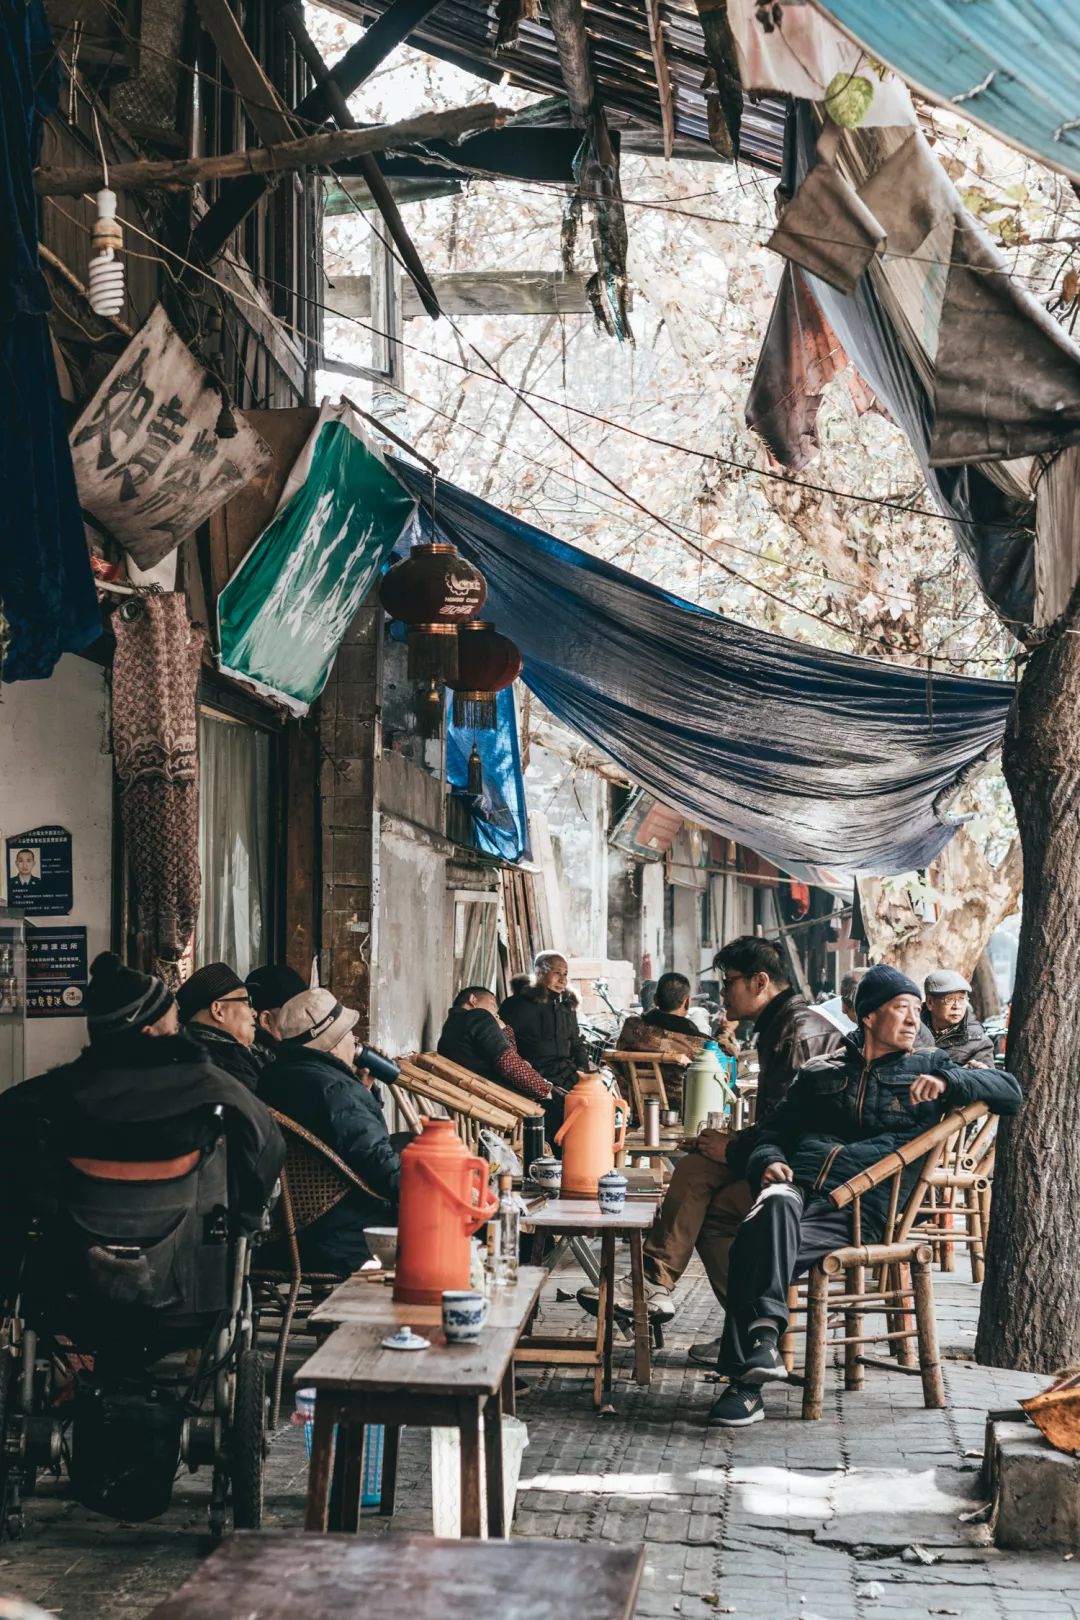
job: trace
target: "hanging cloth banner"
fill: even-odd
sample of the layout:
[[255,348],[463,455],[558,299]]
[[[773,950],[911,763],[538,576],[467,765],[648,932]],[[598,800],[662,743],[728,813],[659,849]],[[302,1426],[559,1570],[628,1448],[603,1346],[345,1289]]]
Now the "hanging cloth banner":
[[413,518],[416,503],[389,471],[379,450],[364,434],[356,415],[345,402],[324,404],[313,431],[288,476],[275,516],[218,596],[219,662],[223,672],[284,703],[296,715],[304,715],[322,690],[341,641],[391,551]]
[[[454,795],[462,800],[468,813],[474,847],[482,853],[511,863],[530,858],[526,799],[521,767],[513,687],[509,687],[496,694],[496,728],[475,730],[453,725],[452,693],[447,695],[446,778]],[[469,756],[475,743],[484,775],[480,794],[469,791]]]
[[[605,752],[664,804],[782,864],[808,861],[844,874],[862,869],[890,875],[928,864],[956,830],[941,808],[967,772],[999,745],[1014,689],[1003,683],[944,676],[806,646],[704,611],[512,517],[467,492],[440,481],[436,507],[439,538],[453,541],[485,573],[493,618],[523,652],[525,682],[555,715]],[[421,501],[430,496],[430,476],[395,460],[396,473]]]
[[71,445],[81,506],[121,545],[139,568],[148,570],[162,560],[218,508],[266,469],[271,459],[270,449],[239,413],[228,418],[229,434],[221,432],[223,403],[219,388],[195,359],[159,304],[103,381],[71,431]]

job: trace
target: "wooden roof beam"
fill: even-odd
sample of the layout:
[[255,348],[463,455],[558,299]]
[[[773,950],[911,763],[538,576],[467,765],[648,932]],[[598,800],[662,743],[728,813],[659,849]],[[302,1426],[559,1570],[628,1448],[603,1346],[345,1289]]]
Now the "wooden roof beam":
[[657,83],[657,90],[660,106],[665,160],[670,161],[674,147],[675,131],[674,106],[672,84],[665,47],[659,0],[645,0],[649,31],[650,43]]
[[584,130],[594,109],[595,86],[590,57],[584,9],[580,0],[546,0],[548,17],[555,39],[562,76],[568,100],[573,127]]

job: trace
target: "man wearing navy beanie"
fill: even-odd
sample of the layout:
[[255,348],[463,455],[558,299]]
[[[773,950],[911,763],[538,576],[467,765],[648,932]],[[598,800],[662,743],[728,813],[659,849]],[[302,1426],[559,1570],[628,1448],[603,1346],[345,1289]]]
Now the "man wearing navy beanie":
[[[742,1427],[763,1419],[762,1385],[787,1379],[778,1340],[787,1324],[788,1286],[828,1253],[851,1242],[852,1209],[835,1207],[828,1193],[936,1124],[948,1110],[983,1101],[996,1114],[1015,1114],[1022,1098],[1013,1075],[992,1068],[964,1068],[952,1063],[946,1050],[917,1050],[922,1000],[920,987],[895,968],[880,963],[865,973],[854,996],[860,1039],[845,1037],[841,1050],[812,1060],[801,1069],[785,1100],[762,1126],[745,1172],[758,1197],[732,1246],[726,1316],[718,1365],[730,1383],[709,1412],[711,1425]],[[879,1241],[885,1226],[889,1191],[885,1186],[862,1196],[862,1242]],[[913,1186],[918,1166],[908,1173]]]

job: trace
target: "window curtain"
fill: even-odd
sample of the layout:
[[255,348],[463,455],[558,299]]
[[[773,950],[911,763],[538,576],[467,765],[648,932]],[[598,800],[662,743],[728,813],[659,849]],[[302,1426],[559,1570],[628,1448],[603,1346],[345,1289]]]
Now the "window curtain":
[[226,961],[242,978],[268,959],[269,883],[269,768],[270,740],[266,732],[203,712],[198,719],[201,786],[199,841],[203,881],[202,902],[196,940],[196,966],[212,961]]

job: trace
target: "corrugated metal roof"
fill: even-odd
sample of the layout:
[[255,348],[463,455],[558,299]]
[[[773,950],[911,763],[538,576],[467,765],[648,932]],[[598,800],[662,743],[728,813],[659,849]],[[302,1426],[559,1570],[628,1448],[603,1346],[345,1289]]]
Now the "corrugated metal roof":
[[[512,84],[544,94],[561,93],[563,88],[554,34],[546,20],[522,21],[516,46],[495,52],[496,18],[492,0],[444,0],[408,38],[408,44],[494,81],[506,75]],[[649,127],[661,127],[660,105],[644,0],[583,0],[594,75],[604,105],[615,127],[627,120]],[[676,137],[709,145],[705,84],[710,69],[695,0],[661,0],[660,13],[673,96]],[[744,98],[744,126],[741,156],[748,162],[779,172],[781,163],[787,99],[773,94]],[[367,24],[389,8],[390,0],[334,0],[334,10]]]

